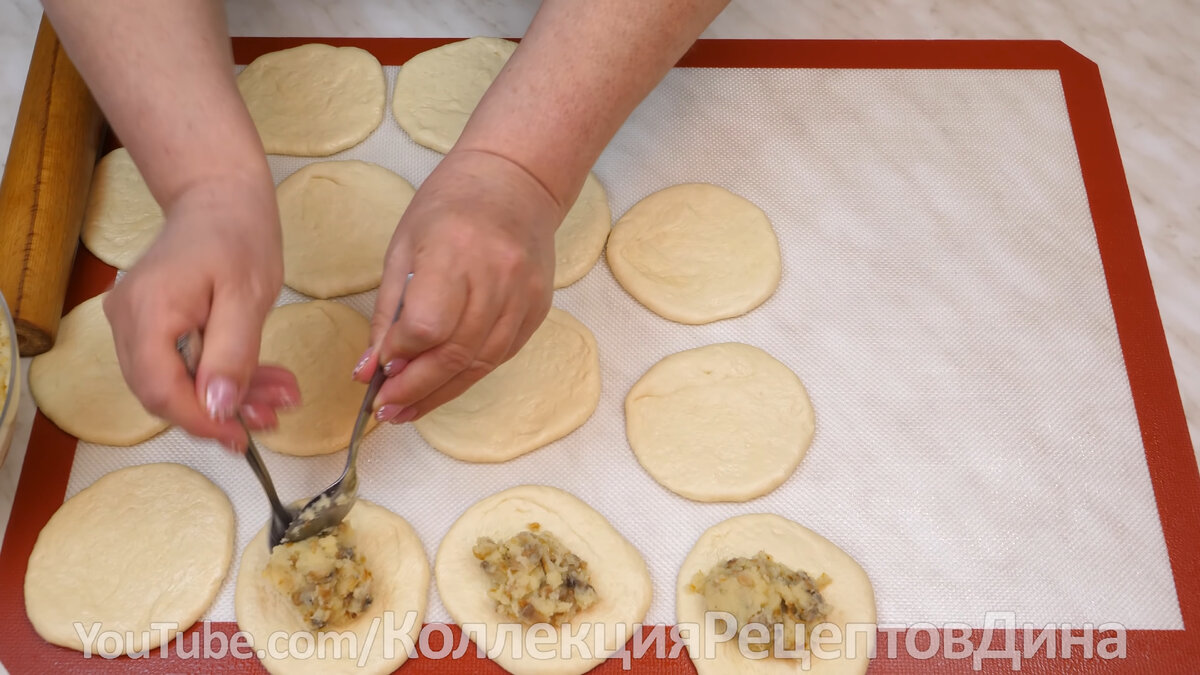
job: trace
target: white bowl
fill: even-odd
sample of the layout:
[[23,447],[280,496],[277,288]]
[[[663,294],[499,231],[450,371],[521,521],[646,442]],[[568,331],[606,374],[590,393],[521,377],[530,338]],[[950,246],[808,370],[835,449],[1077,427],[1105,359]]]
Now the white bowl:
[[4,298],[0,294],[0,465],[4,462],[11,444],[20,393],[20,367],[17,340],[10,312]]

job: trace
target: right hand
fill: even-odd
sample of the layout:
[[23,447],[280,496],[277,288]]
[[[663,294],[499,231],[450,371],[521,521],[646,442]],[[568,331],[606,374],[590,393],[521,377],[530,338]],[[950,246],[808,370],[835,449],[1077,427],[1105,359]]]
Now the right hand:
[[[109,294],[103,306],[113,331],[118,359],[128,385],[148,411],[198,436],[216,438],[233,451],[245,450],[246,433],[233,416],[239,412],[251,428],[271,428],[277,424],[275,409],[299,405],[300,396],[295,377],[283,368],[258,365],[262,325],[282,286],[281,238],[274,190],[248,188],[263,181],[228,178],[200,183],[180,193],[166,208],[166,224],[158,239]],[[177,338],[196,328],[203,334],[203,349],[194,382],[189,376],[176,349]]]

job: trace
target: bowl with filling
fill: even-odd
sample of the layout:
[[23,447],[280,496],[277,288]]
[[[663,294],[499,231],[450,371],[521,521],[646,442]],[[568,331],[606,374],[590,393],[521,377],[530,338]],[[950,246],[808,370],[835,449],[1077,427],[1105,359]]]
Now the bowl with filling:
[[3,464],[11,445],[18,408],[20,377],[19,359],[17,339],[11,315],[5,299],[0,294],[0,464]]

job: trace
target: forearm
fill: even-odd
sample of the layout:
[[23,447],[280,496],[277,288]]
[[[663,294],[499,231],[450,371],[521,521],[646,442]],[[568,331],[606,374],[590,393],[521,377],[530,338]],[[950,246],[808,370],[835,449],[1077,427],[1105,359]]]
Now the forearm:
[[110,123],[135,160],[157,200],[167,208],[192,187],[215,184],[235,184],[254,193],[270,192],[272,184],[261,143],[236,87],[231,53],[222,4],[217,0],[44,0],[43,4],[66,49],[89,86]]
[[518,48],[475,111],[455,148],[490,152],[514,161],[539,180],[562,206],[569,206],[575,199],[587,173],[626,118],[664,76],[729,0],[545,0]]

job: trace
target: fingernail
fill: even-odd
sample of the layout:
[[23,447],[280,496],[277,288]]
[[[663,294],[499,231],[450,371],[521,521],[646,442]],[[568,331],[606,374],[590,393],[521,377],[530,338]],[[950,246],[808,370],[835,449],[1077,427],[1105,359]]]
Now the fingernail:
[[229,452],[232,454],[239,455],[243,452],[237,443],[233,441],[221,441],[221,445]]
[[390,404],[388,404],[381,407],[375,414],[376,419],[380,422],[386,422],[390,421],[405,409],[402,406]]
[[352,379],[358,376],[365,367],[372,353],[372,348],[368,348],[363,354],[353,370],[352,375]]
[[236,404],[236,386],[232,380],[226,377],[220,376],[211,379],[208,383],[206,393],[206,407],[209,415],[213,420],[224,421],[233,416]]
[[415,408],[409,407],[403,410],[393,417],[390,421],[391,424],[403,424],[412,421],[416,416],[417,412]]
[[407,365],[408,361],[404,359],[394,359],[384,364],[384,371],[387,376],[393,376],[401,370]]
[[240,407],[239,411],[242,417],[250,427],[260,429],[277,426],[273,424],[268,424],[260,414],[257,408],[248,405]]
[[300,406],[300,401],[288,390],[285,389],[280,392],[279,398],[280,408],[287,409],[292,409]]

